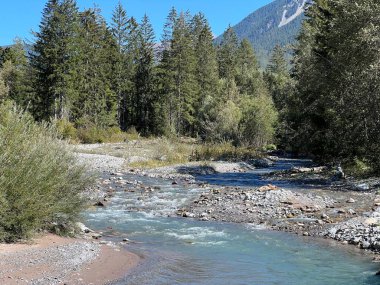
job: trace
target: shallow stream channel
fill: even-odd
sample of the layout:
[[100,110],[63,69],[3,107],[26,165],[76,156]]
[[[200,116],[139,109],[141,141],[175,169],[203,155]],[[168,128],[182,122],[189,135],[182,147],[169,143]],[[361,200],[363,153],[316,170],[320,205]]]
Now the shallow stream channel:
[[[143,257],[141,266],[130,272],[126,278],[113,284],[155,285],[164,284],[203,284],[208,285],[241,284],[320,284],[341,285],[380,284],[380,278],[373,275],[379,270],[379,265],[371,262],[371,257],[349,246],[342,246],[337,243],[262,229],[254,225],[201,221],[176,217],[176,211],[208,189],[194,184],[179,183],[173,186],[171,180],[144,177],[131,174],[123,174],[122,179],[153,188],[153,192],[146,193],[139,190],[125,191],[127,187],[133,187],[133,183],[129,185],[119,185],[114,179],[109,186],[116,188],[115,195],[107,206],[89,210],[85,215],[86,223],[89,227],[104,233],[106,239],[118,242],[127,237],[131,242],[125,245],[127,249]],[[280,161],[269,170],[253,170],[246,173],[201,175],[196,179],[216,185],[233,185],[245,187],[254,187],[269,184],[259,176],[265,172],[284,169],[301,162],[293,161]],[[285,188],[296,187],[281,180],[275,185]],[[104,175],[104,180],[111,176]]]

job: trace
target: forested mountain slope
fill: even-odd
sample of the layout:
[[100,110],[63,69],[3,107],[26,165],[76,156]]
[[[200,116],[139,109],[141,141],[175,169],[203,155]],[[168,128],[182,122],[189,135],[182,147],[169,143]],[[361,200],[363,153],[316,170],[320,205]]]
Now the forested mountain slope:
[[[233,27],[240,41],[246,37],[253,45],[258,55],[262,66],[266,66],[268,59],[270,53],[276,45],[286,46],[294,42],[296,36],[299,32],[304,15],[305,8],[312,0],[276,0],[271,3],[259,9],[248,16],[239,23]],[[219,36],[216,40],[217,43],[221,42],[222,36]]]

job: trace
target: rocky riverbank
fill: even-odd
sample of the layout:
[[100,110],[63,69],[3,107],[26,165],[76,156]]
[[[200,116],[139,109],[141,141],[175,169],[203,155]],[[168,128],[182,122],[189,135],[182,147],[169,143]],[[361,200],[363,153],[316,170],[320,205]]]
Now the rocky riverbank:
[[93,240],[66,238],[48,234],[33,240],[27,244],[0,244],[0,284],[27,284],[40,285],[47,284],[52,285],[56,284],[97,285],[102,285],[114,280],[124,277],[127,272],[138,264],[139,257],[124,250],[115,244],[98,242]]
[[[39,237],[25,243],[9,244],[0,244],[0,284],[36,284],[47,284],[52,285],[56,284],[97,285],[103,285],[124,277],[131,269],[137,266],[140,261],[140,257],[123,249],[124,242],[120,239],[120,244],[104,240],[101,233],[93,232],[82,224],[78,224],[78,229],[83,232],[76,238],[65,238],[45,233]],[[100,177],[105,173],[123,169],[124,159],[112,156],[82,153],[77,153],[78,162],[87,166],[91,174]],[[104,189],[100,190],[98,186],[84,193],[89,200],[96,200],[104,196]]]
[[[135,192],[148,193],[155,191],[154,187],[149,187],[140,182],[138,176],[168,179],[174,184],[185,185],[193,184],[197,187],[204,187],[204,192],[191,203],[180,208],[174,215],[206,221],[219,221],[239,223],[248,223],[261,226],[275,230],[291,232],[305,236],[323,237],[336,240],[346,244],[352,244],[358,247],[376,252],[380,251],[380,198],[376,190],[377,180],[373,179],[369,181],[338,180],[324,168],[299,166],[294,169],[263,173],[261,178],[272,183],[265,186],[255,188],[251,187],[228,187],[212,186],[196,180],[199,175],[211,175],[219,173],[248,173],[256,168],[269,167],[282,161],[275,157],[263,160],[237,163],[221,162],[195,162],[184,165],[179,165],[150,169],[139,169],[131,168],[122,163],[122,159],[109,156],[90,154],[82,154],[78,156],[96,164],[99,170],[103,172],[103,177],[99,182],[96,190],[99,198],[95,204],[99,206],[106,206],[108,200],[112,198],[113,192],[118,190]],[[136,179],[128,181],[123,178],[123,174],[134,175]],[[296,187],[284,189],[279,187],[285,182]],[[109,186],[112,182],[117,185],[115,189]],[[120,172],[113,172],[119,168]]]
[[[270,229],[295,233],[299,235],[330,238],[368,250],[380,253],[380,196],[375,189],[364,191],[350,186],[355,184],[351,181],[346,182],[346,188],[341,184],[339,188],[325,180],[322,187],[318,176],[318,188],[309,185],[303,189],[297,182],[291,181],[296,189],[286,190],[275,186],[278,177],[274,173],[270,176],[277,178],[272,180],[274,185],[270,184],[258,188],[224,187],[212,187],[209,191],[204,193],[189,205],[179,210],[177,214],[182,217],[195,218],[204,221],[220,221],[240,223],[250,223],[263,226]],[[315,178],[305,178],[306,182]],[[281,182],[285,180],[281,174]],[[310,173],[310,176],[315,176],[315,173]]]

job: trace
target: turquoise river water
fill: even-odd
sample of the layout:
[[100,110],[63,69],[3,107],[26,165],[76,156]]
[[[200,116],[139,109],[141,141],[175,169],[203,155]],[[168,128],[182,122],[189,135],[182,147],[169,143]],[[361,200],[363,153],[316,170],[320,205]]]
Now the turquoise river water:
[[[125,175],[124,179],[141,181],[147,186],[159,186],[160,189],[142,198],[139,192],[132,193],[119,190],[109,206],[86,212],[85,218],[89,227],[108,233],[108,239],[118,241],[125,237],[135,242],[127,246],[127,249],[143,257],[142,265],[131,272],[126,278],[115,283],[136,285],[183,284],[225,285],[230,284],[305,284],[309,285],[320,284],[341,285],[380,284],[380,278],[374,275],[380,267],[372,262],[370,257],[347,246],[342,246],[332,242],[301,237],[291,234],[269,231],[247,224],[232,224],[216,222],[203,222],[185,218],[167,217],[184,204],[206,190],[193,185],[172,185],[170,181],[130,175]],[[259,176],[263,171],[255,170],[249,173],[239,174],[209,175],[197,178],[216,184],[251,186],[266,184]],[[282,169],[288,167],[289,162],[283,162],[276,165],[273,169]],[[283,182],[279,182],[280,187],[294,187]]]

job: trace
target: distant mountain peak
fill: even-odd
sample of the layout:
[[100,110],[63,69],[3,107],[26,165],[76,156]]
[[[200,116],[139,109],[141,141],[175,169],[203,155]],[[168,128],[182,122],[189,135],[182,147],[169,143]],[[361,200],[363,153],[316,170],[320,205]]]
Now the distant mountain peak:
[[[304,13],[308,5],[313,0],[275,0],[250,14],[239,23],[233,27],[239,39],[239,40],[248,39],[253,45],[262,66],[265,67],[271,52],[276,45],[287,46],[294,43],[299,32],[304,18]],[[215,39],[215,43],[221,43],[222,35]]]
[[[284,9],[283,13],[282,18],[278,26],[279,28],[288,24],[304,13],[308,0],[293,0],[292,2],[287,4],[288,5],[284,5]],[[295,12],[291,13],[288,11],[293,8],[294,10],[295,6],[296,8]]]

